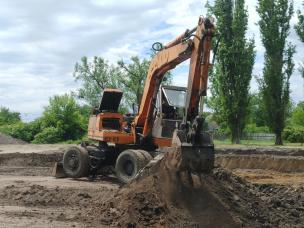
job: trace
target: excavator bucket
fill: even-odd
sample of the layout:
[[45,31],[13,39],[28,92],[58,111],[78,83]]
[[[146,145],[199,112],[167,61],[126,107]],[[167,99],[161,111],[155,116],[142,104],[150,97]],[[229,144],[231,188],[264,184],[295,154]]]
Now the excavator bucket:
[[172,167],[172,166],[178,171],[189,171],[193,173],[207,173],[211,171],[213,169],[214,165],[214,151],[213,147],[203,146],[192,146],[194,145],[184,143],[180,146],[176,146],[171,148],[167,156],[171,159],[167,160],[172,164],[168,164]]
[[193,173],[208,173],[213,169],[215,156],[214,153],[214,147],[213,143],[209,140],[203,141],[206,137],[202,137],[202,141],[200,145],[193,145],[189,143],[182,142],[182,138],[179,134],[175,132],[173,136],[172,147],[168,151],[165,156],[166,156],[166,166],[177,171],[189,171]]
[[56,162],[54,165],[52,172],[52,176],[58,178],[63,178],[67,176],[64,171],[63,167],[63,163],[61,162]]

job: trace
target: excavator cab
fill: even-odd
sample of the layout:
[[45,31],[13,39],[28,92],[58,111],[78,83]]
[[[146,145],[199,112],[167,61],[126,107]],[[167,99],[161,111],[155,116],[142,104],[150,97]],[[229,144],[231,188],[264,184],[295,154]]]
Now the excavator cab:
[[152,131],[152,136],[156,138],[172,138],[174,130],[179,128],[179,127],[182,122],[185,111],[185,102],[187,90],[185,87],[180,87],[174,86],[162,85],[159,90],[156,101],[155,115],[155,119]]

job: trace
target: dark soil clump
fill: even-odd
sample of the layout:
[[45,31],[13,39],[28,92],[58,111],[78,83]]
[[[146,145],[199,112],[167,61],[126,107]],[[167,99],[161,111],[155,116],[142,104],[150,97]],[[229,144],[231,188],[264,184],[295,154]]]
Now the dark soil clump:
[[193,185],[190,184],[184,176],[180,180],[164,169],[159,169],[159,172],[136,181],[120,189],[116,195],[111,199],[101,204],[97,203],[90,211],[91,215],[101,216],[99,223],[103,225],[118,227],[284,227],[288,226],[295,227],[300,227],[304,224],[303,195],[303,188],[296,190],[287,189],[279,186],[258,186],[247,182],[243,179],[234,175],[230,172],[222,169],[214,169],[212,174],[197,176],[193,175]]

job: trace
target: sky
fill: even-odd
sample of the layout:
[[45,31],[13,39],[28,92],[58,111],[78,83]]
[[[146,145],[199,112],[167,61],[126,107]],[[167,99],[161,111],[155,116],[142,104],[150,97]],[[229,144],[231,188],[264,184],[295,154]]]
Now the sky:
[[[0,0],[0,106],[7,107],[11,110],[21,112],[23,120],[29,121],[41,115],[51,96],[76,91],[80,85],[74,81],[73,72],[75,63],[80,60],[82,56],[101,56],[113,64],[122,59],[126,61],[136,54],[143,58],[149,55],[152,44],[157,41],[166,43],[189,28],[193,28],[197,23],[199,15],[206,15],[206,10],[204,6],[207,0],[126,0],[122,1],[100,0]],[[247,37],[255,39],[256,51],[256,59],[252,75],[262,76],[264,48],[261,43],[257,23],[259,19],[256,9],[257,0],[247,0],[246,4],[248,8],[249,18]],[[296,67],[291,79],[291,98],[295,103],[304,99],[304,82],[297,69],[303,60],[304,44],[300,42],[293,28],[292,29],[288,41],[295,45],[297,52],[294,56]],[[173,70],[173,84],[182,86],[186,86],[188,69],[187,61]],[[255,78],[251,82],[250,92],[257,91],[258,87]],[[301,4],[302,0],[294,0],[295,10],[302,8]],[[291,20],[292,28],[297,21],[296,14]]]

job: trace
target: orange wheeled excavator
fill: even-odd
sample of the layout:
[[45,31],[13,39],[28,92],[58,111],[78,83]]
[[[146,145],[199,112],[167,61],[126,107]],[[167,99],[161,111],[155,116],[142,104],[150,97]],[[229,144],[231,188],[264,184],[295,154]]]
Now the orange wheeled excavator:
[[[206,96],[208,73],[210,65],[210,57],[211,43],[215,29],[213,22],[208,18],[200,17],[197,26],[191,30],[187,30],[177,38],[165,45],[157,42],[152,47],[157,52],[151,62],[146,79],[141,102],[138,114],[134,115],[129,114],[123,115],[117,111],[123,94],[119,89],[104,89],[99,108],[94,109],[89,119],[88,138],[97,141],[99,145],[90,145],[83,143],[79,146],[73,146],[65,151],[62,162],[57,165],[57,174],[61,167],[66,176],[76,178],[93,175],[99,172],[113,171],[121,182],[127,183],[134,179],[138,172],[157,155],[163,152],[162,148],[167,148],[166,152],[179,153],[177,163],[180,169],[197,173],[202,172],[209,172],[214,166],[214,146],[210,136],[203,130],[203,120],[199,113],[199,105],[202,104],[201,99]],[[164,74],[189,58],[190,62],[187,88],[162,85]]]

